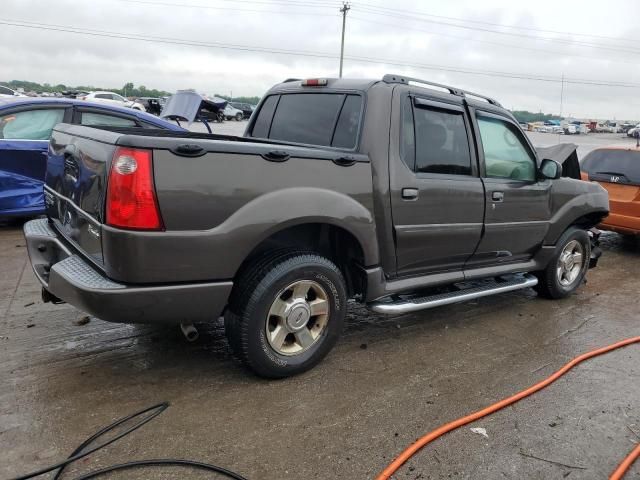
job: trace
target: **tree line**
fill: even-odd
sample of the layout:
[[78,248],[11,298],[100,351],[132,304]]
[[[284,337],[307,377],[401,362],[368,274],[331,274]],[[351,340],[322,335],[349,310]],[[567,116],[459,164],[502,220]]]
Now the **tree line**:
[[[91,86],[71,86],[63,84],[52,85],[48,83],[41,84],[36,82],[21,80],[13,80],[6,82],[0,82],[0,84],[5,85],[14,90],[21,88],[26,92],[47,93],[60,93],[70,91],[93,91],[102,90],[117,93],[126,97],[163,97],[171,95],[173,93],[162,90],[154,89],[150,89],[143,85],[135,86],[133,82],[128,82],[120,88],[106,88]],[[254,96],[251,97],[242,96],[232,98],[236,102],[247,103],[255,105],[259,102],[260,97]],[[229,101],[232,99],[229,96],[217,94],[215,96],[222,98]]]

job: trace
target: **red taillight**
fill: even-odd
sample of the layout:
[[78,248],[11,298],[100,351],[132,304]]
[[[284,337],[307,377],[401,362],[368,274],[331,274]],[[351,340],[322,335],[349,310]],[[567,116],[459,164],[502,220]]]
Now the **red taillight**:
[[114,155],[107,184],[106,217],[106,223],[111,226],[128,229],[151,230],[161,230],[163,226],[161,219],[155,192],[153,177],[152,152],[149,150],[118,147]]

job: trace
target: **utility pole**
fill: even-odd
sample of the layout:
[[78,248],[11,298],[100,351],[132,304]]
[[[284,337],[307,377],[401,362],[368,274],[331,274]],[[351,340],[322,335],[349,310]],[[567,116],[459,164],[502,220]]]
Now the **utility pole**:
[[343,7],[339,10],[342,14],[342,25],[341,46],[340,59],[339,74],[339,78],[342,78],[343,67],[344,45],[346,18],[347,13],[351,8],[348,2],[343,2]]
[[564,82],[564,72],[562,75],[561,87],[560,106],[560,117],[562,120],[563,102]]

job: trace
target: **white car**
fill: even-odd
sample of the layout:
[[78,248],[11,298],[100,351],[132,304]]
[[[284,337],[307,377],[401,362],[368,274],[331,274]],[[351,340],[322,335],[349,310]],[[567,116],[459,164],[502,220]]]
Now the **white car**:
[[224,110],[224,114],[226,119],[229,120],[234,119],[238,121],[240,121],[244,118],[244,114],[243,111],[238,109],[234,107],[229,104],[227,104]]
[[627,131],[627,136],[635,138],[637,132],[640,132],[640,124],[639,124]]
[[25,95],[11,89],[5,86],[0,85],[0,97],[13,97],[15,96],[20,97],[24,97]]
[[120,95],[112,92],[100,91],[96,91],[79,98],[93,102],[102,103],[130,108],[141,111],[146,111],[142,104],[128,100]]

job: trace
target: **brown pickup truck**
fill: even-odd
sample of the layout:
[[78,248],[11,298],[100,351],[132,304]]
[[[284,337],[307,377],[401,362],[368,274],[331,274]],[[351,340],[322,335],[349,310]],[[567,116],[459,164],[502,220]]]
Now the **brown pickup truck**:
[[164,131],[150,129],[92,128],[62,124],[56,126],[50,143],[45,192],[47,218],[26,223],[25,234],[33,268],[42,284],[44,301],[66,301],[104,320],[116,322],[172,322],[194,331],[191,323],[212,321],[224,315],[228,339],[237,356],[260,376],[286,377],[312,367],[328,353],[340,335],[349,297],[366,304],[376,312],[398,314],[533,286],[545,297],[562,298],[574,292],[598,257],[587,230],[608,215],[608,193],[599,185],[562,176],[562,164],[548,158],[540,158],[512,115],[494,100],[451,87],[390,74],[381,80],[328,79],[290,80],[271,88],[253,114],[243,137]]

